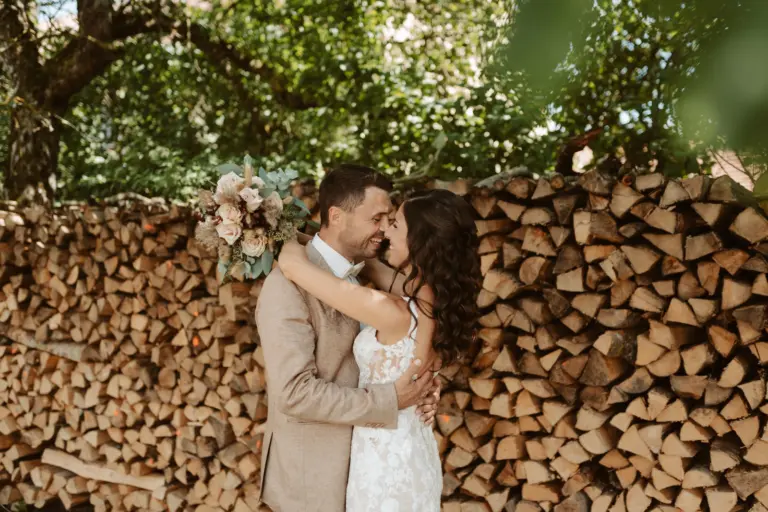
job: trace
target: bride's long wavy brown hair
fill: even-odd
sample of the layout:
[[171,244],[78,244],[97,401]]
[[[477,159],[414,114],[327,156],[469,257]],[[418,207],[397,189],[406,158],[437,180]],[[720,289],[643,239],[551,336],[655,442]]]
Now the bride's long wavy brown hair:
[[[403,213],[407,226],[407,243],[411,270],[407,278],[407,297],[418,305],[419,311],[435,321],[434,348],[445,364],[462,360],[469,351],[476,334],[476,323],[479,317],[477,298],[482,282],[478,252],[478,240],[473,212],[469,204],[462,198],[446,190],[433,190],[406,200],[403,204]],[[427,284],[434,293],[434,304],[426,304],[416,298],[421,288]]]

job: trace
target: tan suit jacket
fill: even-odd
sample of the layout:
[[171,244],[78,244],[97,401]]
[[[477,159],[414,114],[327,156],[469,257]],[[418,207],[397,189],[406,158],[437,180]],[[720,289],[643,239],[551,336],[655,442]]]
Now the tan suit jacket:
[[[381,428],[396,428],[398,407],[394,384],[375,385],[365,389],[357,388],[359,371],[352,352],[353,342],[359,331],[359,322],[340,313],[314,298],[285,278],[278,268],[268,275],[261,292],[257,308],[257,324],[266,366],[268,402],[268,413],[262,455],[261,500],[277,512],[344,512],[353,425]],[[331,273],[330,268],[312,244],[307,244],[307,254],[312,262]]]

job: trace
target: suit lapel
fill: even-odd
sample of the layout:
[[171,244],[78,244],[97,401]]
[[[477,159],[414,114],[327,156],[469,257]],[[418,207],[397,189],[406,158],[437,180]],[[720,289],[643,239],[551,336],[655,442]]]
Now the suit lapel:
[[[342,322],[349,323],[354,326],[356,332],[360,327],[360,323],[356,320],[344,315],[337,310],[313,297],[313,299],[323,306],[322,308],[334,322]],[[325,271],[335,276],[332,270],[324,258],[311,242],[306,244],[306,252],[310,261]]]
[[305,249],[308,257],[310,261],[316,265],[329,273],[333,274],[333,271],[317,249],[313,246],[312,242],[306,243]]

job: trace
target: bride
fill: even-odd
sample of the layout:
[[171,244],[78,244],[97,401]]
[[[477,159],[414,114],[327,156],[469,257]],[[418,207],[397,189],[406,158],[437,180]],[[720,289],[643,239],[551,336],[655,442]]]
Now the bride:
[[[478,315],[476,300],[481,282],[475,224],[470,207],[463,199],[448,191],[436,190],[404,201],[384,235],[390,244],[386,255],[389,264],[401,273],[375,260],[367,261],[365,273],[380,289],[389,289],[391,293],[371,289],[342,280],[312,264],[298,242],[285,243],[279,258],[279,266],[286,278],[335,309],[359,321],[366,326],[355,339],[353,351],[360,370],[359,387],[396,381],[416,358],[427,362],[436,354],[445,363],[461,360],[474,338],[474,328]],[[346,508],[348,512],[439,512],[442,483],[441,463],[435,439],[429,426],[422,424],[413,407],[399,412],[397,428],[393,430],[357,427],[353,431]]]

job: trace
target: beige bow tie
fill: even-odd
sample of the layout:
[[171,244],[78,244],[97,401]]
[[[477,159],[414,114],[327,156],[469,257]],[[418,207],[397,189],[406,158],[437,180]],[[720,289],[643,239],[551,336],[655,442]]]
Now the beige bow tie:
[[348,279],[351,277],[357,277],[364,267],[366,262],[361,262],[352,266],[342,277],[342,279]]

